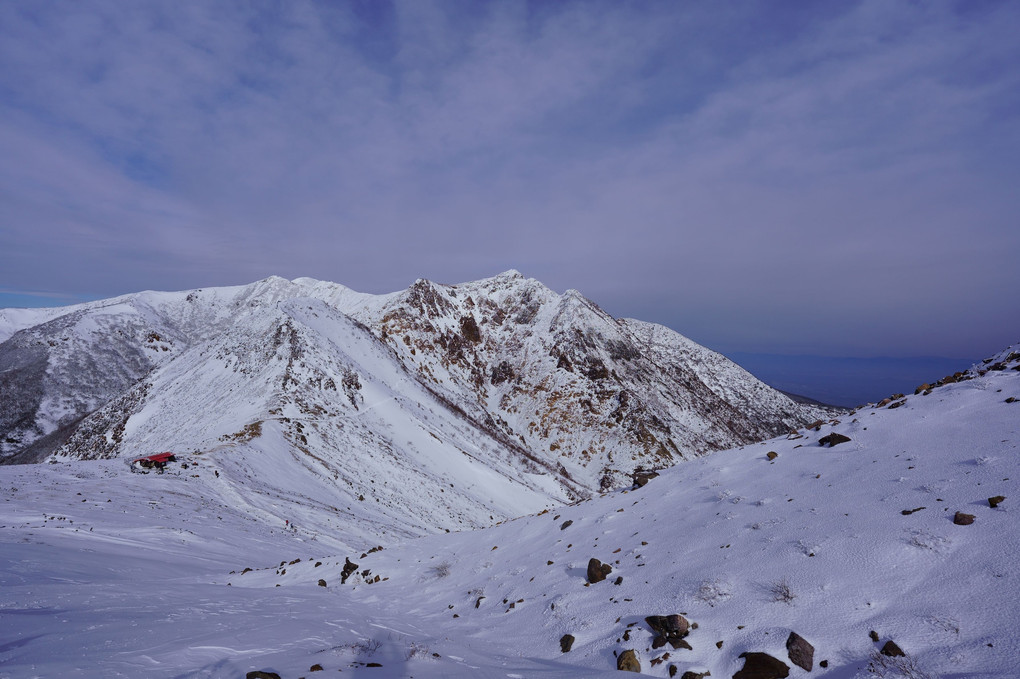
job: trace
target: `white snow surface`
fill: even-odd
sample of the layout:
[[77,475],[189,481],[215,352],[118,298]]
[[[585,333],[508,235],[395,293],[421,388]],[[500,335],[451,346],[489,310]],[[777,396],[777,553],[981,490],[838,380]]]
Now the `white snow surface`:
[[[1015,678],[1020,648],[1020,536],[1017,515],[1020,450],[1020,346],[1013,346],[960,381],[898,400],[896,409],[867,407],[810,431],[709,454],[662,471],[646,485],[506,521],[494,527],[418,537],[378,535],[401,505],[358,502],[359,508],[330,507],[330,489],[299,469],[316,462],[271,452],[285,422],[266,421],[261,437],[182,457],[163,474],[133,474],[123,460],[53,460],[50,464],[0,466],[0,677],[242,677],[251,670],[274,671],[285,679],[321,676],[495,678],[617,677],[615,653],[634,648],[644,675],[666,677],[670,666],[729,678],[743,666],[743,652],[767,652],[791,666],[790,677]],[[443,455],[419,427],[455,425],[413,416],[415,399],[397,365],[363,390],[365,418],[386,407],[423,457]],[[530,481],[436,458],[454,484],[515,503]],[[675,613],[698,624],[686,639],[694,650],[654,648],[645,616]],[[359,329],[309,303],[293,302],[289,311],[309,323],[333,324],[331,332],[357,344]],[[789,661],[784,643],[794,630],[816,649],[810,674]],[[586,585],[586,565],[593,556],[613,566],[608,580]],[[392,473],[393,494],[415,494],[415,478]],[[874,654],[890,638],[908,654],[896,661]],[[852,439],[832,447],[819,446],[818,439],[834,431]],[[340,584],[345,556],[359,564],[358,572]],[[570,653],[561,653],[559,639],[568,632],[577,638]],[[955,525],[956,511],[976,516],[972,525]],[[362,556],[371,537],[386,545]],[[237,374],[223,370],[227,390]],[[993,509],[987,498],[1002,495],[1005,499]]]

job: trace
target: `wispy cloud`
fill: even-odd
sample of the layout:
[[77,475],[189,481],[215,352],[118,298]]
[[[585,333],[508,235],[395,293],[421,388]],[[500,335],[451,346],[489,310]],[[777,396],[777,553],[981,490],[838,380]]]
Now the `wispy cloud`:
[[792,8],[745,3],[705,6],[683,3],[412,3],[6,3],[0,10],[0,282],[15,287],[110,292],[245,282],[272,273],[317,276],[375,292],[401,287],[420,275],[455,282],[515,267],[558,288],[577,287],[617,313],[658,320],[721,348],[767,351],[985,353],[1020,334],[1017,267],[1020,91],[1020,10],[1012,3],[891,3],[871,1]]

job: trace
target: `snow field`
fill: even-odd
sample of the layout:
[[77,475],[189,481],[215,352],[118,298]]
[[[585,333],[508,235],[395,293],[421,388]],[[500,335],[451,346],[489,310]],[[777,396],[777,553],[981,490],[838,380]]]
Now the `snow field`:
[[[318,663],[328,675],[392,677],[616,677],[614,653],[635,648],[645,675],[665,677],[670,664],[728,678],[741,667],[740,652],[761,650],[792,665],[790,677],[870,678],[871,631],[905,649],[919,676],[967,679],[1013,676],[1020,645],[1020,533],[1015,516],[1020,410],[1020,375],[1007,369],[909,398],[898,409],[866,408],[812,432],[712,454],[661,472],[645,486],[511,520],[494,527],[411,539],[379,535],[383,550],[366,554],[372,516],[367,509],[344,528],[324,506],[329,494],[283,478],[285,463],[244,447],[192,458],[190,468],[137,476],[120,461],[73,462],[0,468],[0,677],[238,677],[255,668],[300,678]],[[699,626],[686,638],[694,650],[653,649],[645,616],[681,613]],[[788,662],[784,642],[792,629],[815,645],[815,667],[810,674]],[[586,586],[585,567],[592,556],[613,566],[607,580]],[[829,449],[816,442],[832,431],[852,439]],[[346,557],[359,564],[358,572],[339,584]],[[559,638],[568,632],[577,638],[570,653],[560,653]],[[954,525],[956,511],[976,515],[973,525]],[[267,464],[239,475],[244,458]],[[1007,497],[993,510],[988,497]]]

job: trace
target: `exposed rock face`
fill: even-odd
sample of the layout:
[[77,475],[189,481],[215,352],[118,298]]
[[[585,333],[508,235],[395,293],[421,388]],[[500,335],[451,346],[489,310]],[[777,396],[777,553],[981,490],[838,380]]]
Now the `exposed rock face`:
[[789,676],[789,666],[777,659],[765,653],[755,652],[747,652],[740,655],[745,661],[744,667],[733,675],[733,679],[784,679]]
[[[12,458],[46,435],[78,421],[119,396],[153,371],[213,338],[251,326],[248,315],[260,315],[287,298],[315,297],[364,325],[424,381],[494,435],[514,441],[526,451],[541,451],[558,444],[557,456],[570,466],[630,473],[610,458],[609,450],[634,451],[637,463],[667,464],[684,457],[777,434],[807,422],[818,410],[796,404],[765,386],[726,359],[661,326],[613,318],[573,290],[559,296],[538,282],[512,271],[490,279],[449,287],[420,279],[404,292],[386,296],[360,295],[338,285],[303,279],[293,282],[272,278],[245,287],[168,294],[144,293],[79,306],[37,315],[46,322],[21,328],[0,345],[1,400],[18,412],[0,413],[1,459]],[[303,329],[284,323],[284,329],[251,353],[292,343]],[[64,419],[48,422],[39,410],[46,398],[63,400]],[[339,396],[358,398],[352,381],[333,387]],[[689,427],[693,413],[701,420]],[[589,435],[576,436],[579,427]]]
[[806,671],[811,671],[813,666],[814,647],[802,637],[795,632],[791,632],[786,643],[789,658],[791,662]]
[[617,659],[617,670],[637,673],[641,673],[641,666],[634,650],[633,649],[629,649],[622,652]]

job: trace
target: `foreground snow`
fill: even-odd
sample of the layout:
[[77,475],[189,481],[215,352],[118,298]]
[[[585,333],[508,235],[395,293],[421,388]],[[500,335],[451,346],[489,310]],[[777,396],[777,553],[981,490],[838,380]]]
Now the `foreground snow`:
[[[380,535],[385,550],[351,553],[343,524],[320,503],[290,497],[246,503],[242,487],[228,482],[234,472],[215,457],[189,460],[163,475],[133,475],[121,460],[0,467],[0,677],[240,677],[250,670],[276,671],[282,676],[459,677],[615,677],[616,653],[635,648],[644,674],[667,677],[669,665],[728,678],[741,667],[744,651],[764,651],[792,666],[790,676],[865,677],[873,653],[890,638],[906,651],[912,677],[1011,677],[1020,653],[1020,535],[1015,514],[1020,402],[1020,373],[1009,368],[908,398],[896,410],[868,408],[795,439],[780,439],[717,453],[667,470],[644,487],[510,521],[492,528],[403,541]],[[682,613],[699,626],[687,639],[694,650],[653,649],[645,616]],[[810,674],[789,663],[784,643],[792,629],[815,646],[815,665]],[[591,556],[613,565],[609,580],[586,586],[585,569]],[[833,431],[852,439],[829,449],[816,441]],[[346,556],[359,564],[358,573],[339,583]],[[559,639],[568,632],[577,638],[570,653],[561,653]],[[957,510],[976,516],[973,525],[954,525]],[[1006,497],[994,510],[988,497]]]

